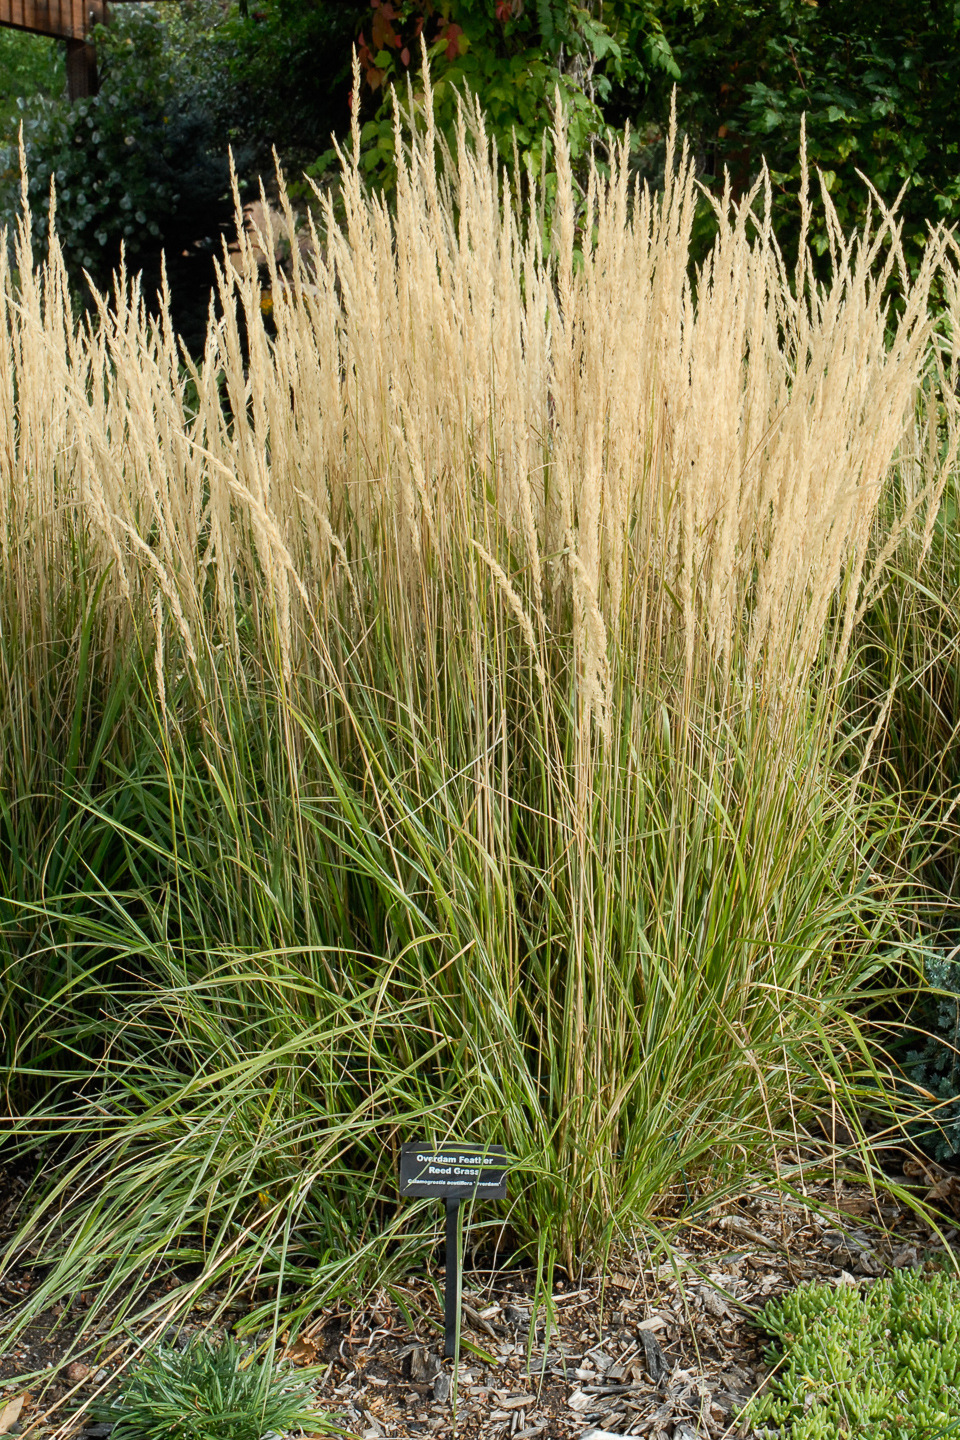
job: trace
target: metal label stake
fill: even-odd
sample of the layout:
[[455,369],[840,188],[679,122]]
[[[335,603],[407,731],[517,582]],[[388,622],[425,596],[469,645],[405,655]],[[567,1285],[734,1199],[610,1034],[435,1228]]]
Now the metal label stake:
[[444,1358],[455,1357],[459,1324],[462,1259],[461,1234],[461,1213],[464,1200],[499,1199],[506,1197],[506,1154],[504,1146],[446,1143],[440,1145],[410,1143],[401,1146],[399,1186],[401,1196],[443,1198],[445,1206]]
[[444,1358],[455,1357],[460,1311],[461,1267],[461,1210],[464,1203],[462,1199],[447,1197],[445,1201],[445,1287],[444,1310],[445,1333],[444,1340]]

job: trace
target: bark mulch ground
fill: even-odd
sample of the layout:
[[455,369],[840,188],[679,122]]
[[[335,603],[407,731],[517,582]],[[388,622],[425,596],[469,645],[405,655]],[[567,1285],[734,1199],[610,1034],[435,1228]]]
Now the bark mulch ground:
[[[534,1304],[534,1275],[523,1270],[465,1271],[460,1364],[442,1359],[441,1272],[383,1291],[360,1309],[336,1307],[318,1313],[296,1338],[284,1337],[284,1355],[291,1365],[321,1366],[317,1402],[348,1435],[363,1439],[433,1437],[437,1440],[602,1440],[606,1436],[646,1436],[656,1440],[712,1440],[750,1433],[737,1418],[744,1403],[769,1376],[756,1317],[766,1302],[804,1280],[863,1287],[891,1269],[931,1264],[944,1242],[911,1212],[884,1195],[877,1202],[866,1185],[839,1184],[810,1197],[837,1214],[835,1222],[773,1196],[757,1195],[717,1207],[704,1224],[688,1227],[671,1263],[655,1265],[641,1254],[617,1253],[604,1274],[554,1282],[550,1320],[543,1304]],[[5,1402],[25,1397],[10,1433],[95,1440],[104,1433],[84,1424],[82,1404],[122,1363],[122,1355],[89,1364],[68,1358],[75,1315],[43,1315],[14,1349],[0,1357],[0,1433]],[[934,1194],[949,1212],[960,1184],[946,1172],[908,1161],[903,1182]],[[0,1286],[0,1305],[15,1304],[31,1277],[23,1271]],[[216,1298],[201,1299],[180,1336],[205,1327]],[[0,1213],[16,1209],[18,1182],[8,1182]],[[947,1244],[958,1235],[945,1219]]]

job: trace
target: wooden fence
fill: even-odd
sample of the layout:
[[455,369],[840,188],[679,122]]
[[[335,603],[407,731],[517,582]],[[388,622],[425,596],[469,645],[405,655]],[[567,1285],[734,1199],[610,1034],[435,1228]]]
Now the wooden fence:
[[96,55],[88,37],[94,26],[107,21],[107,0],[0,0],[0,26],[10,27],[65,40],[67,48],[67,77],[70,96],[76,98],[95,93],[97,88]]
[[0,0],[0,25],[32,31],[36,33],[66,39],[84,40],[89,29],[102,18],[102,14],[97,14],[95,19],[89,12],[102,10],[102,6],[93,4],[88,0]]

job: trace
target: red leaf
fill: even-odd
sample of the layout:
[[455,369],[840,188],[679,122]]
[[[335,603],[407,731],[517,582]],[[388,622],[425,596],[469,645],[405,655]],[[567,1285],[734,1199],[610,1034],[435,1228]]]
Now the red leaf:
[[410,53],[408,48],[404,47],[401,52],[400,58],[405,67],[410,65]]

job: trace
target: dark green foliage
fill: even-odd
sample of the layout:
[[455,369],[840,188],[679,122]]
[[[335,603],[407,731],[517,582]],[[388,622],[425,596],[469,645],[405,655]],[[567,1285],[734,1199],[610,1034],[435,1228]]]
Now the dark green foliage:
[[[205,316],[211,280],[210,255],[219,249],[219,233],[233,222],[224,120],[229,100],[227,73],[210,22],[220,11],[214,3],[198,3],[174,9],[156,6],[116,7],[111,25],[97,34],[102,89],[96,97],[75,102],[38,93],[23,108],[23,137],[36,230],[43,239],[51,180],[56,184],[57,227],[77,289],[82,289],[85,270],[99,287],[108,286],[124,249],[129,268],[145,270],[144,289],[149,300],[160,283],[160,246],[167,250],[180,325],[191,328],[190,301],[199,261],[201,323]],[[16,131],[9,125],[0,152],[0,220],[10,226],[19,211],[20,172]]]
[[267,0],[234,10],[220,29],[219,40],[228,55],[231,90],[231,129],[234,136],[268,154],[273,145],[286,157],[301,155],[308,159],[329,146],[332,130],[343,131],[349,120],[351,50],[356,36],[369,10],[365,0]]
[[[906,184],[903,208],[908,259],[922,240],[928,222],[960,216],[960,134],[954,103],[960,80],[960,7],[952,0],[868,4],[866,0],[724,0],[705,6],[685,0],[609,0],[600,10],[568,0],[266,0],[253,6],[193,0],[180,6],[118,7],[101,45],[104,92],[98,100],[70,107],[62,100],[62,55],[51,43],[11,32],[0,37],[0,116],[20,96],[35,96],[25,111],[32,197],[43,201],[52,171],[61,187],[61,233],[74,261],[102,279],[115,266],[121,238],[135,264],[166,243],[169,255],[204,246],[223,219],[216,204],[224,194],[226,144],[247,146],[267,169],[274,145],[294,170],[312,160],[316,175],[329,168],[331,130],[343,134],[349,119],[350,57],[355,42],[361,58],[367,172],[389,185],[393,172],[389,85],[419,82],[421,36],[429,48],[442,127],[453,117],[454,92],[468,86],[481,97],[492,133],[506,156],[514,146],[539,167],[557,87],[569,112],[573,155],[583,154],[609,124],[662,130],[675,81],[681,125],[696,138],[703,176],[718,187],[728,167],[735,190],[746,190],[766,157],[778,197],[778,231],[788,250],[797,230],[798,132],[805,113],[810,164],[821,168],[843,225],[853,224],[864,200],[861,171],[888,201]],[[6,216],[18,165],[9,145],[0,160],[7,182]],[[821,225],[813,244],[825,251],[829,237]]]
[[63,47],[53,40],[23,32],[3,28],[0,32],[0,124],[5,129],[19,117],[19,100],[39,94],[54,96],[62,92],[65,84],[65,73]]
[[[568,122],[572,159],[587,155],[592,143],[609,133],[603,110],[611,92],[611,77],[620,75],[626,59],[620,35],[632,39],[652,26],[651,12],[642,5],[632,19],[633,30],[625,29],[617,15],[565,0],[453,0],[447,5],[428,0],[370,0],[369,22],[360,30],[358,52],[365,85],[361,97],[365,117],[375,110],[363,129],[366,171],[388,186],[393,180],[393,117],[389,86],[422,88],[421,42],[426,44],[435,96],[435,113],[440,129],[452,136],[458,95],[468,89],[481,100],[488,129],[505,159],[517,152],[523,166],[550,166],[551,133],[558,91]],[[658,65],[669,59],[654,47]],[[317,168],[329,162],[325,154]]]
[[[907,262],[916,256],[928,222],[960,218],[960,132],[953,103],[960,84],[960,7],[952,0],[868,4],[866,0],[692,0],[609,0],[599,9],[564,0],[266,0],[256,5],[190,0],[179,6],[116,7],[109,35],[100,37],[104,89],[100,98],[70,107],[63,99],[60,49],[12,32],[0,38],[0,117],[19,95],[34,95],[25,112],[32,199],[43,208],[51,172],[61,188],[61,233],[77,272],[85,266],[101,283],[117,263],[121,239],[134,266],[148,265],[148,293],[158,278],[157,250],[162,242],[170,258],[206,259],[230,211],[224,204],[227,144],[246,149],[238,168],[271,172],[270,149],[275,145],[295,178],[302,166],[323,177],[331,168],[330,136],[348,126],[351,50],[357,44],[363,77],[361,101],[366,174],[389,189],[394,175],[391,85],[420,87],[421,39],[429,50],[440,128],[450,131],[457,93],[468,87],[478,95],[502,154],[549,165],[549,129],[557,88],[568,114],[573,157],[624,121],[655,144],[643,164],[652,173],[675,82],[681,126],[693,136],[704,180],[719,190],[728,168],[735,192],[747,189],[766,158],[776,194],[778,236],[789,254],[798,236],[798,129],[806,114],[809,163],[821,170],[843,225],[853,226],[864,202],[863,173],[887,202],[903,187]],[[8,121],[0,211],[10,218],[18,172],[12,126]],[[821,221],[813,236],[814,247],[825,253],[829,237]],[[205,294],[210,266],[199,267]]]
[[923,1127],[924,1145],[936,1159],[948,1159],[960,1151],[960,962],[952,955],[934,952],[924,962],[924,979],[934,993],[926,997],[923,1012],[916,1018],[920,1027],[929,1034],[922,1047],[909,1052],[905,1068],[910,1081],[933,1093],[939,1105],[936,1114],[937,1128]]
[[145,1355],[136,1367],[125,1376],[110,1401],[99,1411],[99,1419],[114,1422],[113,1435],[119,1440],[258,1440],[269,1432],[284,1433],[295,1427],[324,1425],[324,1418],[313,1408],[312,1396],[303,1376],[284,1376],[265,1364],[243,1363],[240,1349],[229,1336],[216,1345],[204,1336],[195,1335],[183,1350],[163,1345]]
[[[722,0],[705,8],[695,24],[686,8],[667,7],[663,25],[679,69],[680,123],[698,137],[704,173],[719,187],[728,167],[736,191],[747,188],[766,157],[778,197],[778,236],[787,241],[797,233],[798,134],[805,114],[810,165],[820,167],[844,227],[854,224],[865,200],[861,171],[889,204],[907,184],[902,210],[908,258],[916,257],[929,223],[960,219],[960,134],[955,101],[960,83],[960,7],[951,0],[891,0],[883,5],[857,0],[757,0],[747,4]],[[660,84],[633,98],[653,113],[666,110],[666,85]],[[829,236],[823,227],[814,233],[814,247],[826,251]]]
[[[266,0],[246,21],[237,21],[239,70],[251,112],[283,149],[320,133],[318,103],[329,123],[344,127],[350,41],[356,39],[363,71],[366,171],[389,185],[393,176],[390,84],[419,86],[421,38],[428,46],[441,127],[449,128],[456,90],[469,86],[481,99],[490,129],[506,157],[514,146],[538,168],[558,86],[569,117],[573,155],[585,154],[593,141],[629,120],[635,132],[663,133],[675,82],[681,127],[693,135],[705,180],[720,189],[727,168],[736,192],[746,191],[767,159],[777,198],[777,232],[788,253],[798,237],[799,130],[806,114],[809,161],[822,171],[843,226],[854,226],[865,202],[861,171],[888,202],[907,184],[903,206],[907,260],[915,259],[929,222],[960,218],[960,128],[954,114],[960,78],[960,7],[952,0],[894,0],[884,6],[857,0],[612,0],[596,8],[571,0],[373,0],[325,5]],[[822,254],[830,242],[822,221],[812,240]],[[314,169],[323,174],[331,157],[327,149]],[[306,67],[314,90],[301,83]],[[326,23],[326,44],[317,40]]]

